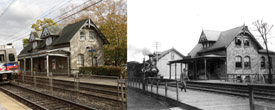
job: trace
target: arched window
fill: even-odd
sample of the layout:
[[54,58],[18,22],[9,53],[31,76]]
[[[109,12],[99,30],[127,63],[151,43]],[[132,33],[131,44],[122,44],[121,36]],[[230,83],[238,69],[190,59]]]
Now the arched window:
[[250,43],[248,39],[245,39],[244,42],[244,46],[250,46]]
[[250,68],[251,67],[250,58],[249,56],[245,56],[244,59],[244,67],[246,68]]
[[261,68],[265,68],[265,57],[263,55],[261,58]]
[[80,40],[86,40],[86,36],[84,31],[81,31],[80,34]]
[[237,46],[241,46],[241,44],[242,42],[240,37],[236,37],[238,38],[235,38],[235,45]]
[[78,57],[78,59],[77,64],[82,66],[83,68],[84,66],[84,55],[83,54],[79,54]]
[[238,68],[242,68],[242,57],[240,56],[236,56],[235,59],[235,67]]

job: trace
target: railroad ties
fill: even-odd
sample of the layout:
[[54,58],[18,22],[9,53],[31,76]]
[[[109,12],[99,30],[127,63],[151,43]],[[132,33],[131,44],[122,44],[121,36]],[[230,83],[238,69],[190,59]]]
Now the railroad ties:
[[[21,77],[20,77],[15,81],[21,86],[29,85],[33,86],[28,88],[36,89],[35,90],[55,96],[64,99],[69,100],[75,103],[80,103],[87,106],[100,109],[115,109],[119,110],[124,108],[121,106],[126,106],[126,94],[122,95],[125,96],[124,99],[119,98],[120,94],[121,96],[121,91],[118,91],[118,87],[117,86],[105,85],[82,82],[79,82],[79,85],[77,89],[75,87],[75,82],[73,81],[64,80],[56,79],[52,79],[52,83],[51,85],[50,82],[49,78],[43,77],[36,77],[36,82],[34,85],[33,76],[25,76],[24,79],[24,83],[23,85],[23,81]],[[123,89],[124,91],[125,89],[126,92],[125,85]],[[120,103],[123,101],[125,103]]]
[[35,110],[95,110],[97,109],[89,107],[79,104],[66,100],[56,97],[43,93],[39,92],[23,87],[11,84],[12,85],[9,85],[1,86],[0,90],[16,99],[25,104],[31,108]]

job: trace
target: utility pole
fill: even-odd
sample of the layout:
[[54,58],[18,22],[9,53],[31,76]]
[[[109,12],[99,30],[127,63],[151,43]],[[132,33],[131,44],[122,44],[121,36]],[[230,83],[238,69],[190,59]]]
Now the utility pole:
[[156,49],[155,53],[156,55],[156,64],[157,66],[158,56],[158,49],[161,45],[161,43],[159,42],[153,42],[153,47],[157,48]]

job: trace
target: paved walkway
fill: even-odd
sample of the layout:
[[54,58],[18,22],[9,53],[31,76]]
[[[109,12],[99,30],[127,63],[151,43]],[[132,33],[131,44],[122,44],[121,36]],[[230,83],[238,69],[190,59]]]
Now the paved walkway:
[[[193,90],[188,89],[187,92],[181,91],[179,89],[179,101],[186,104],[205,110],[250,110],[249,105],[249,99],[247,98],[240,97],[236,96],[228,95],[221,94],[208,92]],[[264,102],[256,102],[256,110],[275,110],[275,105],[274,103]],[[177,99],[176,94],[176,88],[169,87],[168,90],[168,97],[169,97],[176,100]],[[165,90],[163,86],[162,85],[159,89],[159,93],[160,95],[165,96]],[[156,87],[153,87],[153,93],[156,93]],[[148,86],[148,90],[151,91],[151,86]]]
[[14,99],[5,94],[1,92],[0,93],[0,110],[31,110],[30,108]]

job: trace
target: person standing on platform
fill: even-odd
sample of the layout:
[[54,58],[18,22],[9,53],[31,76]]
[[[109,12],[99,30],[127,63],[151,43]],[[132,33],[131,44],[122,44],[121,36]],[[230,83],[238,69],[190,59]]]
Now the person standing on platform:
[[186,93],[186,80],[190,81],[189,80],[187,73],[187,70],[184,68],[180,75],[181,91],[184,89]]

